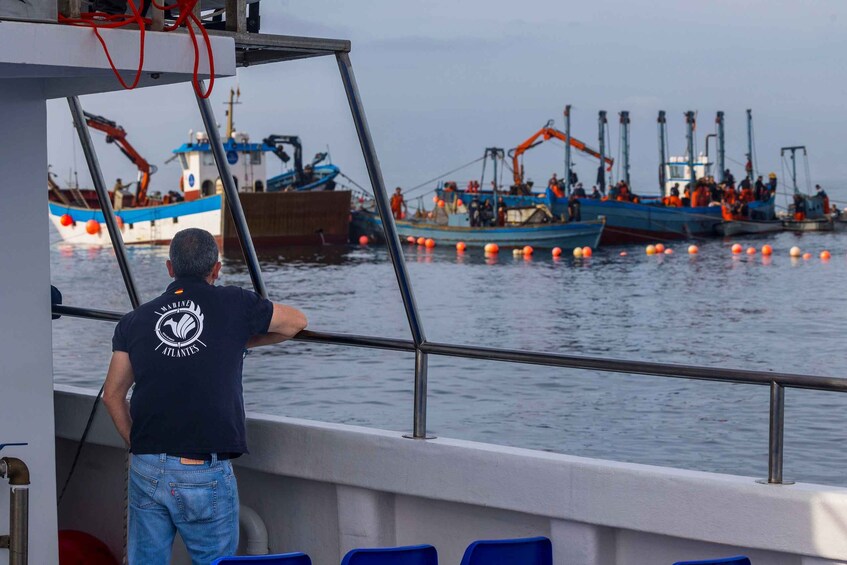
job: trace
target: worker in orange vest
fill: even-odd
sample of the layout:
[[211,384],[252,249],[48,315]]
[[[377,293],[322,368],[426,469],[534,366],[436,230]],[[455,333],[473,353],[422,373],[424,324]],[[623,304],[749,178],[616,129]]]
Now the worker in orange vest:
[[396,187],[395,192],[390,201],[390,207],[394,218],[398,220],[403,219],[408,211],[402,192],[401,187]]

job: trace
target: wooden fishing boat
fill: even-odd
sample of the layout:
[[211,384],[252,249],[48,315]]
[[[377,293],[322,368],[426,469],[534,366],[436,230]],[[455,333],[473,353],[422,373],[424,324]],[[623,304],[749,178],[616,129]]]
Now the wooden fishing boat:
[[728,237],[745,234],[756,234],[780,232],[785,229],[783,221],[779,220],[760,221],[752,220],[734,220],[732,221],[724,221],[715,226],[715,230],[717,234],[723,237]]
[[[587,246],[594,248],[599,245],[604,226],[604,221],[576,222],[528,222],[520,224],[508,224],[504,226],[488,226],[471,227],[466,214],[449,214],[448,223],[438,223],[438,218],[432,219],[394,220],[397,232],[401,239],[414,238],[431,238],[438,244],[454,245],[459,242],[463,242],[470,247],[483,247],[489,243],[494,243],[501,247],[523,247],[527,245],[540,248],[549,248],[560,247],[564,249]],[[377,214],[368,210],[359,210],[352,213],[353,238],[365,235],[375,242],[384,242],[382,222]]]
[[715,226],[715,232],[719,235],[725,237],[746,234],[755,234],[779,232],[784,230],[783,221],[776,218],[775,211],[775,197],[771,196],[770,200],[751,202],[747,204],[747,213],[745,217],[723,222]]
[[824,218],[797,220],[791,219],[783,220],[782,223],[786,231],[802,232],[825,231],[835,231],[835,222],[830,218]]

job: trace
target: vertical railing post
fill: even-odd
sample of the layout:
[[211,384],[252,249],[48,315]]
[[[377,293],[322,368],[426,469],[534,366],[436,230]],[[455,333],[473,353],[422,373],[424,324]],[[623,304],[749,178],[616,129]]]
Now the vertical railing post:
[[784,387],[776,382],[771,382],[770,389],[770,410],[769,443],[768,484],[783,484],[783,459],[784,437]]
[[77,131],[90,174],[97,194],[101,209],[130,301],[134,310],[141,304],[140,296],[130,269],[120,230],[118,226],[99,163],[91,138],[83,111],[78,97],[74,96],[67,98],[74,125]]
[[[235,183],[226,156],[211,104],[208,99],[195,94],[202,118],[224,190],[226,201],[226,206],[230,212],[255,291],[263,297],[267,298],[267,291],[261,274],[261,270],[255,248],[250,233]],[[200,90],[206,91],[205,81],[201,81]]]
[[402,249],[390,209],[389,199],[361,100],[349,56],[346,52],[335,53],[337,61],[373,191],[377,210],[382,221],[385,239],[395,272],[416,349],[415,378],[415,394],[413,420],[413,439],[426,439],[427,371],[427,355],[419,349],[425,342],[425,336],[404,259]]

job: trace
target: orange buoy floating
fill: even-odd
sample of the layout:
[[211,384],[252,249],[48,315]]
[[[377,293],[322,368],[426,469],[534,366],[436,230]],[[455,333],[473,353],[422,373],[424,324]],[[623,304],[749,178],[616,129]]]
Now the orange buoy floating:
[[522,250],[523,255],[533,255],[531,254],[535,251],[534,250],[531,246],[524,246]]
[[417,245],[423,246],[425,243],[426,239],[423,237],[418,237],[416,241]]
[[358,241],[360,245],[366,245],[369,243],[369,239],[367,235],[361,235]]
[[460,241],[461,242],[457,242],[456,247],[456,248],[458,252],[462,252],[466,250],[466,245],[465,243]]
[[73,219],[71,215],[69,214],[63,214],[60,218],[60,223],[61,225],[66,227],[72,224],[73,223]]
[[621,251],[619,255],[623,257],[628,255],[629,254],[625,251]]
[[425,247],[427,248],[431,248],[435,247],[435,241],[431,238],[429,238],[425,240]]
[[746,253],[749,255],[755,255],[757,252],[756,248],[751,246],[747,248]]
[[661,243],[657,243],[654,247],[657,254],[663,254],[665,250],[665,246]]
[[820,253],[820,258],[825,261],[830,259],[831,257],[831,253],[827,250],[825,250]]
[[688,253],[692,255],[698,254],[699,252],[699,248],[695,245],[690,245],[688,249]]
[[739,254],[741,253],[743,248],[740,244],[737,243],[732,245],[731,250],[733,254]]
[[803,254],[802,257],[805,260],[809,260],[812,256],[812,254],[808,252],[807,252]]
[[645,250],[646,254],[649,255],[654,255],[656,252],[656,247],[653,245],[648,245]]
[[583,257],[591,257],[593,253],[591,248],[587,246],[586,246],[582,248],[582,251]]
[[406,241],[410,244],[414,244],[416,243],[416,239],[412,236],[408,236],[406,239]]
[[762,247],[761,251],[763,256],[771,256],[773,251],[771,246],[767,244]]
[[91,219],[86,222],[86,231],[88,234],[95,235],[99,233],[101,229],[99,222],[93,219]]
[[795,246],[790,249],[789,254],[792,257],[800,257],[802,254],[800,247]]
[[497,244],[493,243],[489,243],[484,246],[484,252],[487,254],[497,254],[499,251],[499,247]]
[[557,257],[561,256],[562,252],[562,249],[559,247],[554,247],[551,253],[553,257]]
[[670,255],[674,253],[673,249],[669,248],[667,248],[664,250],[664,254],[666,255]]

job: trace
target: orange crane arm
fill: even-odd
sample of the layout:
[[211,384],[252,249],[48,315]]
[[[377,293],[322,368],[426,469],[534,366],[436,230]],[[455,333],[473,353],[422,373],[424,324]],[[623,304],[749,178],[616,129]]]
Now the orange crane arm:
[[86,123],[91,128],[105,133],[107,143],[116,143],[123,154],[138,168],[140,176],[136,199],[136,205],[143,206],[147,204],[147,192],[150,182],[150,177],[156,170],[155,166],[148,163],[127,140],[127,132],[115,122],[99,116],[85,112]]
[[[568,142],[573,148],[599,159],[601,156],[599,152],[589,147],[583,142],[571,136],[569,140],[564,133],[552,127],[548,124],[509,152],[513,161],[513,167],[514,181],[516,185],[523,183],[523,172],[519,162],[519,157],[529,149],[539,144],[552,138],[558,139],[564,142]],[[615,160],[606,156],[604,160],[608,166],[607,170],[611,170]],[[569,174],[566,170],[565,174]]]

